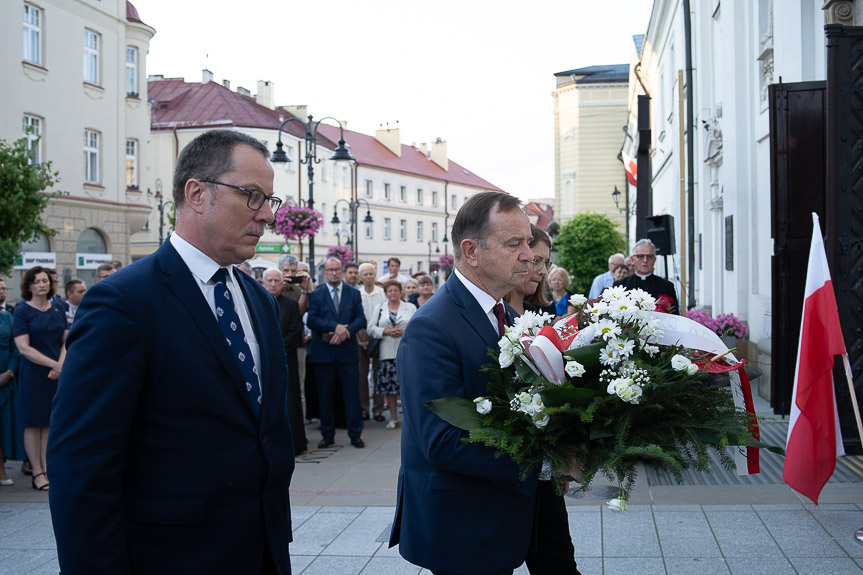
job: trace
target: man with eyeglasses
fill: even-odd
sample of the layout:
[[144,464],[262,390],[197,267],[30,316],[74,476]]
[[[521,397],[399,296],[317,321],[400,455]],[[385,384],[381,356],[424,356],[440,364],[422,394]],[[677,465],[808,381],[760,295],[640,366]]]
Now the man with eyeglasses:
[[69,351],[55,399],[48,450],[51,473],[51,511],[60,567],[64,573],[237,573],[283,575],[290,573],[289,544],[291,537],[289,486],[295,462],[288,413],[288,372],[277,302],[256,280],[234,267],[255,256],[255,246],[281,203],[272,195],[274,174],[266,147],[254,138],[233,130],[210,130],[193,139],[178,155],[173,182],[176,229],[158,251],[111,278],[93,285],[82,300],[67,340]]
[[362,437],[363,423],[357,382],[359,375],[359,350],[356,334],[367,325],[360,292],[344,283],[342,261],[331,256],[324,264],[325,285],[310,294],[307,323],[313,334],[308,349],[308,360],[313,368],[318,392],[322,438],[318,445],[321,450],[334,444],[335,426],[334,398],[336,391],[340,386],[344,402],[350,444],[357,448],[364,448]]
[[615,281],[614,286],[623,286],[627,289],[639,288],[657,298],[662,295],[669,297],[673,302],[668,309],[669,313],[680,314],[679,306],[674,283],[653,274],[656,258],[654,244],[648,239],[642,239],[636,242],[632,256],[635,266],[635,273],[622,280]]

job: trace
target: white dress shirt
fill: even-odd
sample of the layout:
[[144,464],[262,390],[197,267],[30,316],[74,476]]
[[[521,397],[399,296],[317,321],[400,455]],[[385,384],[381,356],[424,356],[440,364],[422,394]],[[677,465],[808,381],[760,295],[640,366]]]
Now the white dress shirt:
[[503,304],[503,299],[495,301],[493,297],[466,278],[457,268],[452,268],[457,277],[465,286],[480,306],[488,318],[493,328],[495,333],[498,333],[498,321],[493,311],[493,307],[498,303]]
[[[179,236],[176,231],[169,236],[169,240],[191,272],[208,304],[215,320],[216,316],[215,291],[215,281],[211,278],[221,266],[205,254]],[[255,364],[259,382],[259,388],[263,390],[262,381],[260,373],[260,346],[256,338],[246,300],[234,275],[234,265],[227,267],[228,272],[226,285],[236,306],[236,310],[238,315]]]

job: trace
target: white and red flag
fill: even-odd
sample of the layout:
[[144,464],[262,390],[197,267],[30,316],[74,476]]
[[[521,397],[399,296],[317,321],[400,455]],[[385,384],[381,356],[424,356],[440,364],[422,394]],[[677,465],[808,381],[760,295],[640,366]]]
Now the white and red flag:
[[846,351],[817,213],[813,213],[813,231],[806,282],[803,313],[786,449],[783,478],[792,489],[806,496],[817,504],[822,489],[834,472],[837,456],[845,455],[839,424],[832,372],[836,355],[844,355]]
[[630,186],[637,186],[637,163],[629,156],[624,152],[621,151],[621,156],[622,156],[625,169]]

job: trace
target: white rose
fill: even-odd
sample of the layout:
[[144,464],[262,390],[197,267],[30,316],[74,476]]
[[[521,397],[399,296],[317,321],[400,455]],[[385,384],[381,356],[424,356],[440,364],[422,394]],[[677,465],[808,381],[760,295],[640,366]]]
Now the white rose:
[[474,400],[478,413],[485,415],[490,413],[492,406],[492,402],[488,399],[481,397],[479,397]]
[[544,428],[548,424],[549,420],[549,416],[543,413],[542,415],[533,419],[533,422],[536,427],[540,429]]
[[565,372],[571,377],[581,377],[585,373],[585,369],[583,365],[578,362],[574,361],[567,361],[565,367]]
[[577,308],[581,308],[587,301],[587,299],[584,295],[580,294],[575,294],[570,297],[569,303]]
[[626,499],[615,498],[608,501],[607,505],[610,510],[617,513],[624,513],[626,506]]
[[511,350],[513,346],[513,342],[505,335],[499,340],[498,345],[501,351],[507,351]]
[[671,361],[671,365],[674,370],[679,371],[683,371],[687,369],[687,366],[691,365],[691,361],[683,355],[677,354],[672,357]]
[[698,366],[694,363],[690,363],[686,368],[686,374],[692,376],[690,375],[695,375],[699,370]]
[[531,401],[531,406],[533,413],[538,413],[543,411],[544,407],[541,396],[538,394],[533,394]]

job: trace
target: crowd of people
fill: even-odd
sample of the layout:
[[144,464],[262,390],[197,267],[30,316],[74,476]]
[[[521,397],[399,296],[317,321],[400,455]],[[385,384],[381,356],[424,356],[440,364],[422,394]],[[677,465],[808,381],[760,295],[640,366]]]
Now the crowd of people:
[[[528,310],[560,317],[572,313],[569,271],[551,264],[552,239],[531,224],[516,197],[488,191],[471,197],[456,214],[452,233],[455,268],[436,292],[434,279],[424,274],[405,275],[397,257],[389,258],[381,275],[374,264],[325,259],[320,286],[306,263],[286,254],[257,281],[247,262],[282,201],[273,195],[273,173],[264,144],[234,130],[212,130],[195,138],[178,155],[172,191],[176,214],[175,230],[157,252],[119,271],[111,263],[100,266],[90,289],[81,279],[67,282],[61,299],[55,271],[35,266],[22,275],[21,300],[11,309],[0,283],[0,461],[28,459],[33,489],[51,492],[50,507],[60,566],[64,572],[193,572],[288,573],[291,535],[289,488],[297,454],[309,449],[305,431],[317,420],[320,431],[319,450],[335,444],[337,428],[345,429],[351,445],[362,449],[365,421],[385,422],[387,430],[403,429],[397,505],[390,540],[409,561],[438,573],[508,573],[525,560],[531,573],[578,573],[563,499],[551,481],[520,477],[517,465],[487,448],[461,442],[462,433],[424,407],[429,399],[481,396],[489,379],[482,367],[507,326]],[[632,256],[610,255],[607,271],[595,278],[590,293],[618,284],[668,298],[668,311],[678,311],[674,285],[654,275],[655,247],[647,239],[636,242]],[[0,487],[12,483],[1,464]],[[577,461],[565,473],[580,478]]]

